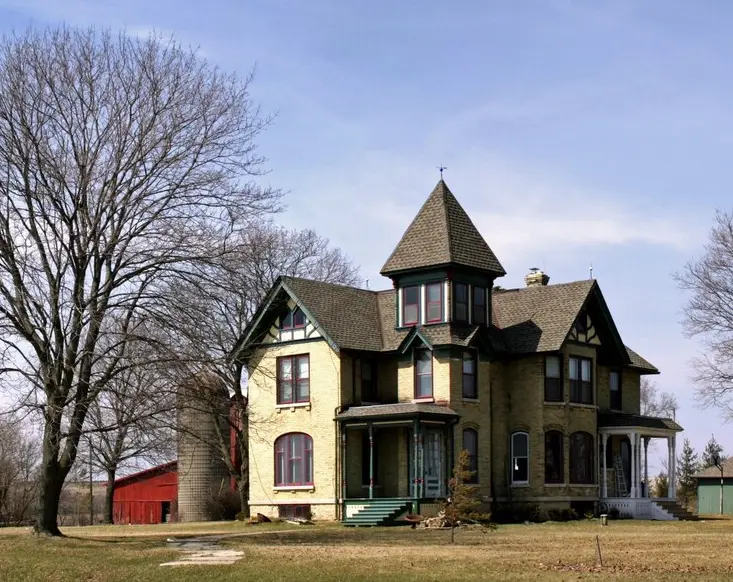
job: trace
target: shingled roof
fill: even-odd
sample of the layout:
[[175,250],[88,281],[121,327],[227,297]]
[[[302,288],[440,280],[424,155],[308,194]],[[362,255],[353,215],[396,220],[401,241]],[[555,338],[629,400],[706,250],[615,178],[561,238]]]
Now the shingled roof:
[[640,427],[652,429],[669,430],[678,432],[684,430],[674,419],[653,417],[619,412],[601,412],[598,416],[598,427]]
[[633,350],[627,346],[625,346],[631,361],[631,367],[654,374],[658,374],[659,370],[653,365]]
[[[720,470],[717,466],[713,465],[702,470],[695,475],[694,478],[708,478],[713,477],[720,478]],[[724,470],[723,477],[726,478],[733,477],[733,458],[730,458],[722,462],[723,472]]]
[[336,284],[293,277],[283,277],[282,282],[288,288],[310,313],[339,348],[373,351],[381,351],[383,346],[382,329],[377,294],[372,291]]
[[506,272],[465,211],[451,192],[445,182],[441,179],[403,235],[400,241],[382,268],[381,274],[387,276],[422,268],[446,265],[458,265],[490,272],[498,276],[503,276]]
[[508,351],[519,354],[552,351],[560,349],[595,283],[594,279],[568,283],[492,292],[492,311],[493,323],[502,330],[502,335]]

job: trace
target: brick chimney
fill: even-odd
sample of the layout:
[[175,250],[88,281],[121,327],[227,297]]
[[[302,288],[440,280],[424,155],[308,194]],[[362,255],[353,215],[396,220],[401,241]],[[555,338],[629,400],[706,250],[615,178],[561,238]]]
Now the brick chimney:
[[529,273],[525,277],[525,282],[527,287],[545,286],[549,283],[550,277],[542,271],[535,267],[536,268],[531,268]]

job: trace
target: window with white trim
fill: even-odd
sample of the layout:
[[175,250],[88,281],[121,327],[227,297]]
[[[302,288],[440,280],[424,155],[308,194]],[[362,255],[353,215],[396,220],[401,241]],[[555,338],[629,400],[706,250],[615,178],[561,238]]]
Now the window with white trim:
[[528,463],[529,451],[529,446],[528,433],[524,432],[516,432],[511,435],[511,484],[527,484],[529,481],[529,467]]

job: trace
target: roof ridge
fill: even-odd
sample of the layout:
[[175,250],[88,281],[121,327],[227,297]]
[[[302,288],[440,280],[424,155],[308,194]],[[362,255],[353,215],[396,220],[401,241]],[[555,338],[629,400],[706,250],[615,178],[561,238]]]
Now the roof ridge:
[[293,280],[304,281],[310,283],[314,283],[326,285],[334,287],[339,287],[362,292],[375,294],[381,292],[376,290],[366,289],[359,287],[318,279],[286,275],[282,276],[283,280]]

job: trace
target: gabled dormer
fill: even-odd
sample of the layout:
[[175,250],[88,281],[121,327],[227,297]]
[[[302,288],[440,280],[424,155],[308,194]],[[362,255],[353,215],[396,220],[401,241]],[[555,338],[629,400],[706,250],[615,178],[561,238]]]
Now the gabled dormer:
[[491,291],[494,279],[505,274],[504,269],[465,211],[442,179],[441,179],[405,232],[397,246],[381,270],[382,275],[391,278],[397,291],[396,312],[396,328],[448,323],[489,325],[491,318]]

